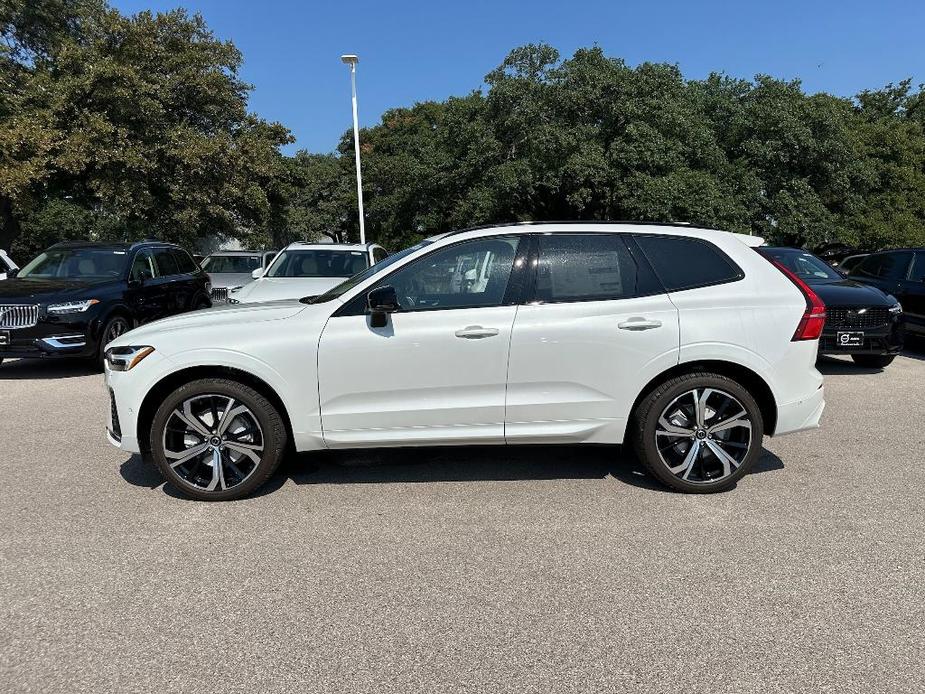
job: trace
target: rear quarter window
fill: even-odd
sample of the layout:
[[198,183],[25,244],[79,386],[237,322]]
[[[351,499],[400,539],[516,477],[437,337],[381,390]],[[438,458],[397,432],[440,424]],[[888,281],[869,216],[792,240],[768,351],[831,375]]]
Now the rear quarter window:
[[704,240],[678,236],[634,235],[634,239],[652,266],[660,281],[667,291],[672,292],[737,281],[744,277],[744,273],[729,257],[713,244]]

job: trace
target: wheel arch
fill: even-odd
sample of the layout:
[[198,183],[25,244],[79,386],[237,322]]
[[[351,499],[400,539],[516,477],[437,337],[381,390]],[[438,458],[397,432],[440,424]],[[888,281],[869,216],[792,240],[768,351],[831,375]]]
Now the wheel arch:
[[654,377],[641,389],[630,410],[632,419],[635,415],[638,405],[650,392],[668,380],[687,373],[707,371],[728,377],[744,386],[757,402],[764,422],[766,435],[774,435],[777,423],[777,403],[770,386],[760,375],[751,369],[738,363],[719,360],[696,360],[675,365]]
[[282,399],[271,385],[259,377],[242,369],[227,366],[213,365],[197,365],[169,373],[154,384],[146,393],[139,408],[136,424],[137,441],[142,453],[149,453],[148,433],[159,405],[167,394],[185,383],[204,378],[221,378],[237,381],[252,388],[268,399],[278,410],[283,420],[286,430],[288,445],[293,446],[293,430],[289,413]]

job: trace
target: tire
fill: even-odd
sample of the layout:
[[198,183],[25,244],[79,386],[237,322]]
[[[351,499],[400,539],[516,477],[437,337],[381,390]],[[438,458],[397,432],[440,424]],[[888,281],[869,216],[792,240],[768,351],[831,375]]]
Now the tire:
[[[756,401],[743,386],[727,377],[709,371],[680,375],[660,385],[643,397],[632,416],[631,441],[638,457],[649,473],[665,485],[675,490],[690,493],[710,493],[724,491],[733,487],[748,471],[761,454],[764,427],[761,413]],[[703,402],[701,422],[697,422],[697,401]],[[717,450],[726,454],[726,461],[718,455]],[[696,441],[697,449],[692,452]]]
[[882,355],[860,354],[854,354],[852,357],[853,361],[859,366],[870,368],[884,368],[890,365],[895,360],[895,355]]
[[[225,501],[245,497],[263,485],[272,475],[279,465],[286,447],[287,433],[281,414],[263,395],[250,387],[229,379],[205,378],[180,386],[161,403],[153,419],[149,436],[149,445],[153,460],[163,476],[189,498],[207,501]],[[216,475],[216,455],[221,461]]]
[[105,361],[105,352],[107,344],[132,328],[128,319],[121,315],[117,315],[109,318],[100,334],[100,339],[96,361],[99,367],[103,368]]
[[201,295],[194,299],[192,307],[193,311],[205,309],[212,307],[212,302],[206,297]]

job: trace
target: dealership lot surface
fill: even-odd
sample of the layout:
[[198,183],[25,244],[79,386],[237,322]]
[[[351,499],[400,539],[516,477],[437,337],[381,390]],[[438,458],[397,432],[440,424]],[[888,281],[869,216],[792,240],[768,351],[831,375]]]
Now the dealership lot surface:
[[639,473],[633,460],[614,448],[460,449],[308,455],[289,460],[263,494],[240,502],[208,504],[179,499],[146,465],[105,443],[107,401],[101,378],[77,364],[9,362],[0,367],[0,692],[510,691],[913,692],[925,687],[925,356],[922,350],[909,352],[883,372],[860,370],[847,361],[825,361],[828,409],[821,430],[768,441],[757,470],[724,495],[688,496],[666,492]]

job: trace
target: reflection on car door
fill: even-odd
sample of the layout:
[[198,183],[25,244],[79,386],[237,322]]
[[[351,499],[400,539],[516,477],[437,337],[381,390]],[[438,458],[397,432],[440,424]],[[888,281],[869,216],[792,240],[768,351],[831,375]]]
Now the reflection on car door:
[[676,364],[679,345],[678,312],[644,260],[635,257],[618,234],[539,234],[535,287],[526,305],[519,306],[511,341],[505,420],[506,438],[509,442],[528,442],[586,440],[608,442],[621,440],[633,398],[645,381],[643,374],[654,370],[661,371]]
[[319,390],[324,438],[328,446],[398,445],[431,441],[501,443],[504,439],[504,395],[511,330],[517,308],[514,294],[526,263],[520,236],[478,238],[438,249],[384,278],[378,286],[394,286],[402,309],[391,315],[385,328],[373,328],[366,312],[365,293],[347,304],[328,321],[321,336],[318,357]]

